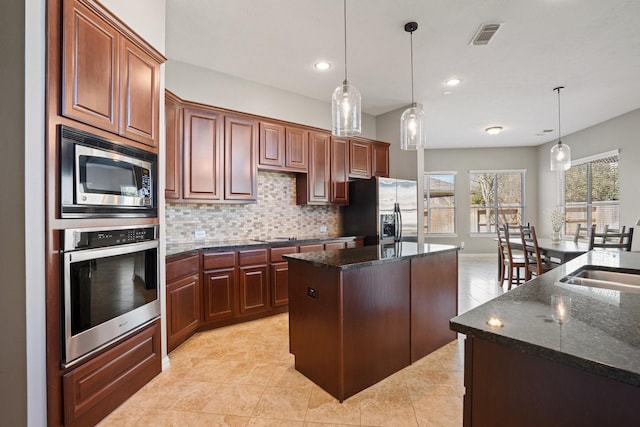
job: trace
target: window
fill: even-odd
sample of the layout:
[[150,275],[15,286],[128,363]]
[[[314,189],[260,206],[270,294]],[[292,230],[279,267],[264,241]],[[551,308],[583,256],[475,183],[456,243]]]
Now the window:
[[619,174],[618,167],[619,157],[618,150],[609,152],[573,161],[570,169],[564,172],[563,181],[565,218],[565,234],[574,234],[578,223],[589,230],[594,223],[600,230],[606,224],[613,228],[618,228],[620,223],[619,190]]
[[496,223],[506,223],[516,225],[523,223],[524,219],[524,192],[525,170],[508,170],[506,171],[470,171],[470,233],[489,233],[493,234],[497,232]]
[[429,235],[440,234],[455,234],[455,172],[427,172],[424,176],[425,181],[424,210],[424,220],[425,234]]

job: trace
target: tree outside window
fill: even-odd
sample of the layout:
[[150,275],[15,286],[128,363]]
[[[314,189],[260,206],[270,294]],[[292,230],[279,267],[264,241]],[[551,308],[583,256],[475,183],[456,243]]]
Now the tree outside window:
[[496,234],[498,225],[503,223],[517,225],[523,223],[524,209],[524,193],[525,171],[470,171],[470,233],[485,233]]
[[429,172],[424,174],[425,183],[424,187],[425,191],[424,200],[424,219],[425,234],[431,235],[440,234],[455,234],[456,230],[455,225],[455,172]]

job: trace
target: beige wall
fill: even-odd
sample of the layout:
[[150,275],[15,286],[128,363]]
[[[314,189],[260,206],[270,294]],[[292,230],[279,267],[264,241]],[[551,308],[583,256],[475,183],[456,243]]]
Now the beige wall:
[[[331,130],[331,109],[329,101],[332,93],[327,93],[327,102],[306,97],[225,74],[177,61],[169,60],[166,66],[166,87],[183,99],[213,106],[267,117],[328,130]],[[375,117],[363,113],[362,118],[362,136],[367,138],[376,139],[376,126]]]

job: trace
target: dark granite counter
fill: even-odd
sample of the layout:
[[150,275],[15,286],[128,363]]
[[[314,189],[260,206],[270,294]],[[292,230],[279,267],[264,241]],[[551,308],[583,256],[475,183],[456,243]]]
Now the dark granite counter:
[[[629,292],[568,284],[558,280],[584,266],[603,266],[618,269],[640,270],[640,253],[636,253],[595,250],[583,255],[472,310],[451,319],[450,326],[452,330],[562,363],[589,372],[605,376],[615,380],[640,387],[640,290]],[[561,325],[552,319],[551,295],[571,296],[571,308],[568,320]],[[488,322],[490,318],[499,319],[503,326],[489,326]]]
[[371,245],[358,248],[353,248],[340,250],[306,253],[301,253],[284,255],[284,258],[304,261],[312,263],[314,266],[344,270],[363,267],[413,258],[427,256],[434,253],[439,253],[459,250],[459,247],[450,245],[430,244],[425,244],[421,246],[416,243],[408,242],[401,242],[401,243],[385,245]]
[[196,241],[184,243],[174,243],[166,245],[166,257],[169,259],[194,254],[201,250],[219,250],[226,249],[231,250],[252,247],[267,246],[274,247],[304,244],[318,242],[349,240],[359,236],[333,236],[322,235],[318,236],[308,236],[292,238],[283,237],[263,238],[236,240],[200,241]]

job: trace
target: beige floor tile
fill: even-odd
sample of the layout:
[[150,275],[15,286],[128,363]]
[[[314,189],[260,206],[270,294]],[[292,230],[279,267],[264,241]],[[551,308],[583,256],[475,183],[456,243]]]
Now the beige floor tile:
[[301,421],[285,420],[280,420],[259,418],[251,418],[249,422],[246,427],[303,427],[305,424]]
[[211,397],[208,403],[202,408],[202,412],[243,416],[251,416],[257,405],[265,389],[263,386],[239,384],[222,384],[215,393]]
[[305,421],[310,422],[316,422],[351,425],[360,425],[360,406],[358,402],[347,400],[341,403],[336,399],[325,391],[317,386],[313,385],[307,411]]
[[280,387],[303,388],[308,388],[313,387],[314,383],[295,369],[293,361],[290,363],[284,363],[275,366],[272,377],[267,385],[271,386]]
[[435,396],[428,396],[413,403],[417,419],[420,427],[458,427],[462,425],[463,406],[461,397]]
[[311,388],[306,389],[283,387],[274,387],[268,386],[253,413],[254,417],[262,418],[304,421],[308,406],[311,392]]
[[176,393],[173,402],[168,402],[167,407],[174,410],[201,412],[202,410],[212,398],[221,385],[220,383],[192,381],[183,381],[182,387],[175,389],[180,393]]

